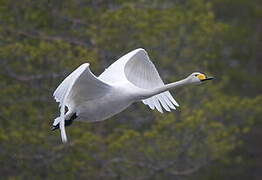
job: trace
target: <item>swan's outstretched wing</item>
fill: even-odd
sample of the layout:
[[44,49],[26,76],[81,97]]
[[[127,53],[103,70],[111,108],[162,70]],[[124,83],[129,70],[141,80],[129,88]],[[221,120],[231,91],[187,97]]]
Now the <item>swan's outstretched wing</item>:
[[60,120],[55,122],[57,123],[60,122],[61,135],[63,142],[66,142],[66,136],[64,128],[65,107],[66,105],[69,109],[74,106],[82,103],[82,102],[95,99],[105,95],[111,88],[111,86],[100,80],[90,71],[88,62],[79,67],[74,71],[58,86],[53,95],[56,101],[60,103]]
[[[108,82],[115,82],[127,80],[133,84],[140,88],[147,89],[151,89],[163,86],[164,84],[157,71],[153,63],[151,62],[147,53],[144,49],[139,48],[123,56],[104,71],[99,77],[99,78]],[[143,103],[147,105],[152,109],[156,108],[159,112],[163,113],[161,106],[162,105],[166,111],[170,111],[170,109],[177,109],[174,107],[179,105],[178,104],[171,95],[169,91],[167,91],[143,100]]]
[[65,98],[66,93],[73,81],[74,80],[85,70],[88,65],[89,64],[84,64],[79,67],[63,80],[61,84],[57,87],[53,94],[54,97],[56,101],[57,102],[61,103],[59,105],[60,107]]
[[85,101],[93,100],[102,96],[111,89],[111,86],[97,78],[90,70],[89,65],[89,63],[85,63],[80,66],[74,71],[58,86],[53,95],[56,101],[60,102],[60,106],[61,106],[63,102],[68,108],[77,104],[80,104]]

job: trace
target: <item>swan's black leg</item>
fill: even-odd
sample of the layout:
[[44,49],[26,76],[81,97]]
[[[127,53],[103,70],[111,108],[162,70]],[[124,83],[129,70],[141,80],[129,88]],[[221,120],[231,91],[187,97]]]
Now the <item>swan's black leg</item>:
[[76,113],[74,113],[70,118],[69,120],[65,120],[65,126],[70,126],[77,117]]
[[[69,120],[65,120],[65,126],[70,126],[77,117],[76,113],[74,113],[70,118]],[[59,129],[59,124],[60,124],[59,122],[56,126],[52,126],[51,130],[53,131],[57,129]]]

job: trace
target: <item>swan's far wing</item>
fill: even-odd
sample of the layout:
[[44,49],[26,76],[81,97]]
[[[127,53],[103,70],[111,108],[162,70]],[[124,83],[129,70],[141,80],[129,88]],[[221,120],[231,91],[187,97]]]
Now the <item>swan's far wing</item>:
[[77,104],[79,104],[84,101],[92,100],[100,97],[104,95],[111,87],[111,86],[97,78],[90,70],[89,65],[87,62],[79,67],[68,76],[58,87],[55,91],[53,95],[57,102],[60,102],[60,106],[63,103],[70,108],[70,106]]
[[89,64],[84,64],[80,66],[75,70],[68,76],[63,80],[61,84],[57,87],[53,94],[54,97],[57,103],[58,102],[60,103],[60,107],[64,99],[67,91],[71,85],[74,80],[79,77],[81,73],[85,70],[88,65]]
[[[134,55],[126,62],[124,70],[127,80],[134,84],[135,85],[140,88],[147,89],[152,89],[163,86],[164,84],[157,70],[154,65],[149,58],[148,54],[147,53],[144,49],[138,49]],[[170,111],[170,107],[172,109],[177,109],[174,107],[179,105],[178,104],[174,99],[170,93],[171,92],[167,91],[151,97],[142,101],[144,104],[148,105],[151,109],[155,109],[155,108],[160,112],[162,113],[162,106],[166,111]]]
[[91,72],[89,68],[89,63],[88,65],[85,69],[78,77],[74,82],[74,83],[71,88],[67,97],[66,104],[71,105],[77,105],[83,103],[83,102],[97,99],[105,95],[111,90],[111,86],[103,81],[99,79]]
[[53,94],[56,101],[60,103],[60,120],[60,124],[61,134],[63,142],[66,142],[66,136],[64,128],[64,126],[65,106],[67,106],[70,110],[70,107],[78,105],[86,101],[92,100],[100,97],[105,95],[111,88],[111,86],[104,82],[100,80],[90,71],[88,62],[79,67],[68,76],[58,87]]

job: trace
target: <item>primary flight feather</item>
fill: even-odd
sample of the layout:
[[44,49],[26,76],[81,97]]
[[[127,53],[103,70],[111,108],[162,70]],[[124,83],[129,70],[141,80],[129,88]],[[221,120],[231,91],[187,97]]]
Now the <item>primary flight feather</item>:
[[[90,122],[104,120],[122,111],[135,102],[141,101],[152,109],[156,109],[163,114],[162,106],[167,112],[179,105],[172,96],[169,91],[171,89],[188,84],[200,83],[214,78],[205,76],[205,74],[197,72],[193,73],[184,79],[176,82],[165,85],[162,80],[153,63],[151,62],[147,53],[144,49],[140,48],[130,52],[119,59],[107,68],[101,75],[97,77],[90,71],[88,63],[83,64],[74,71],[58,86],[53,95],[56,101],[59,102],[60,112],[60,116],[54,120],[53,126],[53,130],[60,128],[62,141],[65,142],[67,141],[65,130],[65,126],[70,125],[74,120]],[[66,113],[66,106],[68,110]]]

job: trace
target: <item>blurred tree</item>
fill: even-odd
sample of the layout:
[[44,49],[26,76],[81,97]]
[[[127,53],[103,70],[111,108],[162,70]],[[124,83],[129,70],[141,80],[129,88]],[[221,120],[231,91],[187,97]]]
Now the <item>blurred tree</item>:
[[[256,139],[262,136],[260,118],[262,114],[261,101],[261,77],[259,73],[261,66],[261,21],[261,1],[232,0],[212,1],[198,0],[180,1],[138,0],[140,1],[70,0],[60,1],[0,0],[0,93],[0,173],[2,179],[219,179],[246,178],[260,179],[262,175],[259,169],[262,156],[258,149],[260,145]],[[65,145],[61,144],[59,132],[50,132],[49,127],[52,121],[58,114],[57,105],[52,97],[52,92],[64,77],[83,62],[90,62],[92,70],[98,74],[107,66],[122,55],[138,47],[145,48],[156,65],[165,82],[177,80],[194,71],[203,71],[214,75],[217,79],[213,83],[197,87],[189,87],[176,90],[174,94],[181,106],[178,110],[171,113],[161,114],[149,110],[142,104],[135,104],[124,112],[106,121],[88,124],[75,122],[73,126],[67,129],[71,141]]]

